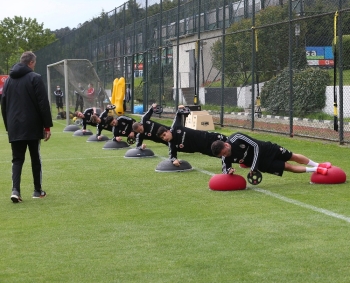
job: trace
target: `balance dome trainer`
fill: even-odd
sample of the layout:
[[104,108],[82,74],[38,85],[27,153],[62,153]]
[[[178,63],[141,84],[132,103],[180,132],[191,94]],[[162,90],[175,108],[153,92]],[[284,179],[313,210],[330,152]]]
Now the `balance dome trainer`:
[[209,187],[211,190],[220,191],[225,191],[242,190],[246,189],[246,185],[247,185],[245,178],[239,175],[233,174],[217,174],[212,177],[209,181]]
[[346,175],[344,171],[340,168],[332,165],[332,167],[328,169],[327,175],[316,174],[318,173],[314,172],[311,176],[311,183],[318,184],[338,184],[345,183],[346,181]]

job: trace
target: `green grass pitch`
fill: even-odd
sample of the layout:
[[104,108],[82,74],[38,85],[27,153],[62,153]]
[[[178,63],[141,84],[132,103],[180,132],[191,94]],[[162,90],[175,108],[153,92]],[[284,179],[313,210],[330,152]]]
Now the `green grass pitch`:
[[[47,193],[46,199],[31,199],[33,189],[29,154],[27,156],[22,175],[22,203],[14,204],[10,201],[11,187],[11,152],[3,122],[0,123],[0,169],[1,173],[0,200],[0,282],[94,282],[162,282],[215,282],[280,283],[284,282],[309,283],[350,282],[350,251],[348,242],[350,237],[350,189],[348,183],[336,185],[310,185],[310,174],[285,173],[282,178],[265,174],[262,183],[257,186],[248,185],[248,189],[234,192],[218,192],[207,189],[212,174],[221,173],[221,160],[198,154],[179,153],[179,158],[187,161],[194,167],[193,171],[180,173],[163,173],[155,172],[156,165],[167,157],[167,146],[145,141],[157,156],[152,158],[131,159],[123,158],[127,149],[113,150],[102,150],[103,143],[86,142],[87,137],[77,137],[63,131],[65,126],[63,120],[55,120],[50,141],[42,143],[41,149],[43,168],[43,188]],[[349,148],[325,142],[243,131],[259,139],[273,141],[296,153],[301,153],[318,162],[328,161],[350,173]],[[232,128],[216,129],[227,135],[238,130]],[[237,167],[237,173],[245,177],[248,171]],[[103,132],[110,137],[111,133]]]

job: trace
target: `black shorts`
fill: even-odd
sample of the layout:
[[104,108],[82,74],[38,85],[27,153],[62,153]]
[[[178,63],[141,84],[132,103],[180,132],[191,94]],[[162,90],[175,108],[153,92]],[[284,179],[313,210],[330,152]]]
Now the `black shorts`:
[[63,101],[62,97],[56,97],[56,108],[63,108]]
[[282,176],[285,168],[285,162],[286,162],[291,159],[293,153],[290,151],[278,145],[274,144],[274,155],[264,161],[263,164],[259,164],[259,169],[261,166],[262,170],[259,171],[265,172],[279,176]]

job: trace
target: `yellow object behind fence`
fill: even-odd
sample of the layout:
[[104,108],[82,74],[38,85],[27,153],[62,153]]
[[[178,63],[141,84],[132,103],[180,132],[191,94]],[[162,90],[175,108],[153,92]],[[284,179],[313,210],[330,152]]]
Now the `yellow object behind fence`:
[[114,105],[116,106],[115,111],[118,116],[120,116],[124,114],[123,101],[124,101],[125,93],[125,88],[126,90],[125,84],[125,80],[122,76],[120,79],[116,78],[113,82],[112,100],[111,100]]

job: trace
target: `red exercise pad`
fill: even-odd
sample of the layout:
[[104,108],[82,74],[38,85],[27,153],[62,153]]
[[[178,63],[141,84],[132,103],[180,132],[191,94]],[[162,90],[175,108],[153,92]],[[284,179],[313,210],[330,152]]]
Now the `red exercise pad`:
[[212,177],[209,181],[209,188],[212,190],[221,191],[225,191],[242,190],[246,189],[246,180],[242,176],[233,174],[217,174]]
[[338,184],[346,182],[346,175],[344,171],[340,168],[335,166],[332,166],[332,167],[328,169],[327,175],[317,174],[319,173],[314,172],[311,176],[311,182],[317,184]]

